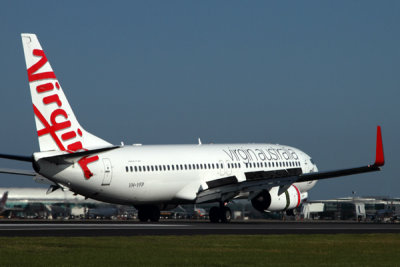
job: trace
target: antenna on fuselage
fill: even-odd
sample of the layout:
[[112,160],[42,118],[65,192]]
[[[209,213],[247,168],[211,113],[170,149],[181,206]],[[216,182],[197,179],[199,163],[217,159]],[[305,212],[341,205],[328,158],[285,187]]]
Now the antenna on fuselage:
[[198,145],[202,145],[201,139],[199,137],[198,140]]

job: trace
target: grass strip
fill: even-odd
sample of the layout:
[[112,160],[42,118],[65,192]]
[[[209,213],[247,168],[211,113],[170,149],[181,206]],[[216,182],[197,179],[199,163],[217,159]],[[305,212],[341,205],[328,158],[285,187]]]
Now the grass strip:
[[131,266],[377,266],[400,265],[400,234],[339,234],[335,235],[232,235],[156,236],[106,237],[0,237],[0,266],[120,266],[121,264]]

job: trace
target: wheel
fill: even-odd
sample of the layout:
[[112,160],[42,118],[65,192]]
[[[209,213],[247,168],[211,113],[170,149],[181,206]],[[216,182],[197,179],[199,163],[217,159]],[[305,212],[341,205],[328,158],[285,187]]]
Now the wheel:
[[221,213],[220,214],[221,218],[221,222],[225,223],[229,223],[231,221],[232,217],[232,213],[230,209],[231,208],[225,207],[221,209]]
[[150,207],[149,208],[149,218],[151,222],[158,222],[160,218],[160,211],[158,207],[154,206]]
[[289,216],[295,216],[297,213],[298,212],[294,209],[289,209],[291,210],[286,210],[286,215]]
[[220,219],[220,212],[218,207],[212,207],[209,212],[209,217],[211,222],[214,223],[218,223]]
[[144,207],[138,209],[138,217],[141,222],[146,222],[150,219],[149,218],[148,210]]

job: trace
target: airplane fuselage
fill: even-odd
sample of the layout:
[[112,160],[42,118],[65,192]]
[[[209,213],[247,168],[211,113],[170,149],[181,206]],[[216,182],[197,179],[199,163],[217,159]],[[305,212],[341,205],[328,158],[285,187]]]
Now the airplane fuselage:
[[[177,203],[192,203],[196,201],[197,193],[210,187],[209,181],[213,181],[226,177],[236,177],[239,183],[247,180],[245,173],[261,171],[299,170],[303,173],[316,172],[317,168],[309,156],[300,150],[289,146],[266,144],[227,144],[223,145],[211,144],[203,144],[201,145],[141,145],[125,146],[106,152],[101,153],[98,160],[90,164],[90,170],[93,175],[89,178],[83,178],[81,167],[74,163],[53,163],[39,160],[40,174],[57,183],[66,186],[75,192],[94,199],[121,204],[138,205],[144,205],[148,203],[170,204]],[[306,192],[315,185],[316,181],[309,181],[295,184],[301,193]],[[39,151],[35,156],[41,155]]]

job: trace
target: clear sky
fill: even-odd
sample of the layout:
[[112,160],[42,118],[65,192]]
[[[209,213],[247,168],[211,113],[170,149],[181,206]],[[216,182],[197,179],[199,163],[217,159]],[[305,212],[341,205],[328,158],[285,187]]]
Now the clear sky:
[[[0,4],[1,59],[0,64],[0,119],[2,126],[0,133],[0,153],[11,153],[29,155],[38,149],[20,33],[36,33],[80,123],[89,131],[114,144],[124,143],[163,144],[196,143],[199,136],[204,143],[280,143],[300,148],[313,157],[320,170],[362,166],[374,162],[376,126],[382,125],[386,162],[383,172],[320,181],[310,193],[311,200],[349,196],[353,190],[359,195],[387,195],[400,198],[400,178],[397,172],[400,159],[399,138],[400,36],[400,1],[394,1],[5,1]],[[0,187],[40,186],[28,177],[0,175]],[[1,160],[0,167],[31,169],[29,164]]]

